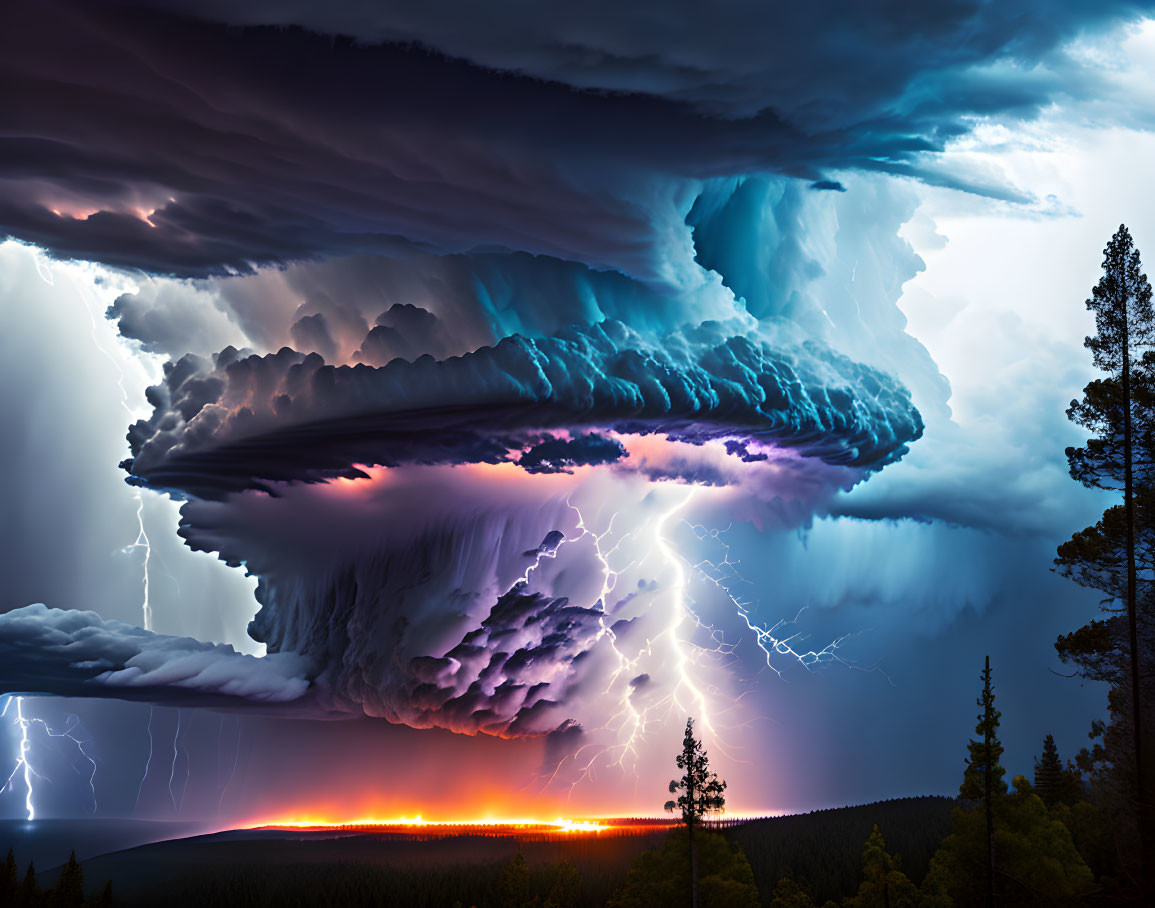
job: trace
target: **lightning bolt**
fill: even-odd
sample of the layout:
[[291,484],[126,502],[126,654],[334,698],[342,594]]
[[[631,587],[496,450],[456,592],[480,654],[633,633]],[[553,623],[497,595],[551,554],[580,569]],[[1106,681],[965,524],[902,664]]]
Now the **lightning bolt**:
[[92,799],[92,812],[95,816],[98,809],[97,799],[94,782],[97,766],[96,760],[85,750],[84,742],[72,733],[80,726],[80,719],[74,714],[69,716],[69,723],[63,731],[55,732],[43,719],[35,718],[29,720],[30,724],[38,724],[49,737],[64,737],[74,742],[81,756],[91,764],[91,771],[87,779]]
[[138,791],[134,805],[134,813],[139,806],[140,796],[149,773],[154,749],[154,741],[152,733],[152,725],[155,713],[155,709],[150,707],[147,729],[149,744],[149,749],[142,778],[138,787]]
[[[151,563],[152,549],[144,517],[144,497],[141,487],[134,487],[135,513],[138,531],[135,539],[121,550],[125,554],[138,550],[143,552],[141,565],[142,577],[142,627],[147,631],[153,631],[153,611],[151,603]],[[90,337],[93,345],[109,362],[115,370],[121,406],[131,422],[136,416],[130,404],[130,398],[125,384],[126,374],[121,356],[115,356],[101,341],[99,328],[104,319],[85,288],[70,278],[72,289],[80,300],[88,317]],[[154,709],[150,707],[148,726],[149,744],[149,753],[137,795],[137,804],[149,771],[153,751],[152,724]],[[41,279],[50,286],[56,286],[52,268],[38,254],[35,258],[36,268]],[[93,762],[93,778],[97,769]]]
[[219,815],[225,792],[231,783],[236,771],[239,760],[240,743],[241,733],[241,726],[239,718],[235,717],[235,736],[234,759],[231,771],[224,785],[221,789],[218,799],[218,803],[217,814]]
[[0,713],[0,718],[6,716],[14,702],[16,707],[13,723],[20,731],[16,765],[0,792],[13,791],[16,779],[22,774],[25,788],[25,807],[30,821],[35,819],[33,777],[45,781],[49,781],[32,766],[31,757],[32,743],[29,732],[34,725],[39,726],[49,737],[66,738],[74,743],[81,757],[92,766],[86,780],[92,799],[92,814],[96,814],[98,805],[94,782],[97,766],[95,758],[88,753],[81,738],[74,733],[80,726],[80,719],[75,715],[69,715],[67,727],[57,732],[42,719],[24,714],[25,698],[20,696],[8,696]]
[[[603,692],[617,698],[613,713],[600,728],[618,739],[615,744],[587,744],[559,763],[545,785],[550,785],[568,759],[574,760],[579,768],[570,790],[583,780],[594,780],[598,765],[604,764],[628,771],[636,767],[648,728],[656,716],[684,713],[688,704],[711,735],[717,735],[708,692],[694,676],[694,650],[701,649],[685,637],[686,625],[702,626],[692,607],[687,591],[690,576],[689,563],[678,553],[666,535],[671,522],[692,502],[699,488],[679,486],[674,494],[658,488],[651,493],[667,500],[657,514],[639,523],[632,530],[615,534],[619,513],[614,512],[604,530],[593,529],[583,511],[571,501],[567,504],[576,516],[576,534],[566,538],[547,556],[555,559],[564,545],[588,540],[602,580],[591,607],[598,613],[599,631],[595,641],[605,639],[616,661]],[[613,613],[622,600],[613,599],[619,580],[627,572],[652,560],[665,581],[657,603],[666,616],[661,631],[634,652],[628,651],[614,630]],[[633,679],[643,674],[642,658],[660,657],[675,670],[677,680],[669,694],[641,708],[634,701]],[[545,559],[541,554],[522,578],[527,582]]]
[[17,752],[17,762],[0,793],[15,790],[15,780],[22,769],[25,789],[25,808],[27,812],[27,819],[32,822],[35,818],[35,810],[33,800],[32,776],[43,778],[31,765],[29,755],[31,746],[28,731],[31,723],[23,714],[23,697],[8,696],[4,706],[0,713],[0,717],[6,716],[14,701],[16,705],[14,724],[20,729],[20,740]]
[[[853,634],[842,635],[816,650],[800,645],[807,637],[795,628],[806,608],[771,625],[757,620],[757,601],[739,592],[743,585],[753,587],[753,583],[742,576],[723,530],[710,529],[681,517],[704,489],[661,483],[652,489],[657,510],[633,522],[631,530],[614,532],[621,512],[614,512],[603,530],[593,528],[587,515],[572,501],[567,503],[576,516],[576,530],[551,551],[539,554],[521,578],[527,585],[546,560],[557,558],[564,546],[587,540],[602,580],[591,607],[600,614],[598,640],[605,640],[616,661],[603,690],[613,704],[609,718],[596,730],[610,734],[614,743],[590,742],[560,761],[544,784],[547,788],[570,760],[576,769],[570,792],[582,781],[594,781],[599,767],[609,766],[636,773],[642,746],[653,723],[692,714],[722,753],[729,756],[721,717],[737,706],[717,711],[717,688],[703,681],[702,659],[733,657],[741,638],[731,644],[721,629],[704,620],[691,588],[701,582],[717,593],[759,649],[769,669],[784,679],[779,663],[784,657],[811,671],[833,662],[859,671],[877,671],[891,681],[877,666],[867,669],[843,658],[840,648]],[[639,646],[628,647],[614,630],[616,611],[626,599],[613,597],[622,575],[634,568],[653,573],[663,581],[651,608],[659,617],[658,631]],[[656,664],[673,674],[667,695],[639,705],[632,680],[646,673],[644,666]],[[697,540],[721,546],[721,557],[688,559],[671,538],[675,525],[690,527]]]
[[[181,804],[183,804],[183,797],[184,789],[182,789],[181,802],[178,804],[173,788],[175,778],[176,768],[180,752],[179,748],[182,722],[182,711],[177,709],[177,722],[173,740],[173,756],[170,773],[168,788],[173,805],[175,811],[179,814]],[[186,775],[186,786],[187,784],[187,773]]]
[[745,626],[754,636],[755,642],[763,654],[767,667],[780,678],[785,677],[775,663],[775,655],[792,658],[809,671],[826,664],[835,662],[853,670],[877,672],[893,685],[889,676],[877,665],[867,668],[844,659],[838,651],[843,644],[856,634],[845,634],[836,638],[819,650],[800,650],[793,647],[807,638],[801,633],[783,634],[782,629],[796,626],[807,607],[803,606],[791,619],[781,619],[771,626],[756,621],[752,613],[757,603],[735,593],[731,586],[742,585],[752,587],[754,583],[741,575],[739,568],[741,561],[731,559],[731,546],[723,538],[730,528],[719,530],[684,521],[699,541],[711,540],[722,549],[722,558],[717,561],[705,558],[693,565],[692,569],[696,576],[721,592]]

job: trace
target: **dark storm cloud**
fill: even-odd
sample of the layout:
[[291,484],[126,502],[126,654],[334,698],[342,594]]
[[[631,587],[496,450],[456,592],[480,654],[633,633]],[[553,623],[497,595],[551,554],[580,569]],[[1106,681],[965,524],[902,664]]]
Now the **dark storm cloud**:
[[570,439],[558,438],[548,435],[536,443],[520,457],[516,463],[528,472],[560,472],[576,466],[615,462],[627,454],[620,442],[596,433],[587,433]]
[[[481,66],[409,45],[367,45],[291,28],[237,29],[145,8],[47,1],[10,9],[3,33],[4,116],[0,120],[0,230],[63,255],[189,276],[250,270],[253,266],[342,254],[420,249],[438,252],[527,251],[652,278],[656,209],[669,203],[669,180],[772,170],[822,183],[831,168],[877,170],[968,186],[968,177],[937,174],[926,155],[963,130],[970,114],[1029,115],[1072,87],[1053,48],[1066,37],[1136,12],[1133,4],[954,4],[917,11],[904,4],[843,4],[841,8],[751,12],[748,3],[701,11],[615,5],[575,15],[552,6],[480,16],[472,8],[374,7],[327,4],[323,13],[272,5],[221,5],[213,11],[228,21],[294,22],[366,38],[414,41]],[[970,187],[1008,198],[1024,198],[1012,188],[975,184]]]
[[820,125],[854,125],[897,110],[896,98],[919,99],[931,85],[949,96],[936,102],[945,113],[970,105],[979,110],[1037,103],[1038,84],[1023,88],[988,74],[984,91],[978,76],[959,80],[968,69],[1001,57],[1027,63],[1045,56],[1061,41],[1111,21],[1139,16],[1148,3],[1057,0],[995,3],[970,0],[921,5],[884,0],[767,6],[736,0],[721,0],[706,7],[688,0],[637,0],[628,4],[602,0],[572,6],[508,0],[481,8],[464,0],[405,0],[384,5],[368,0],[344,0],[322,4],[299,0],[252,0],[241,5],[223,0],[147,0],[139,5],[170,9],[234,24],[299,25],[324,34],[353,36],[366,42],[414,42],[481,65],[596,91],[640,93],[678,101],[701,111],[733,118],[749,117],[768,110],[811,129]]
[[[540,340],[514,336],[470,354],[445,360],[396,360],[383,367],[334,367],[286,348],[272,355],[242,357],[230,348],[218,355],[214,368],[194,356],[166,366],[165,383],[148,390],[155,413],[129,430],[133,458],[125,464],[135,477],[155,487],[209,495],[247,487],[258,479],[306,479],[348,471],[350,464],[493,463],[527,457],[527,470],[553,462],[553,457],[533,454],[543,429],[588,427],[628,434],[658,434],[693,443],[735,436],[796,449],[831,464],[877,468],[902,454],[923,428],[906,390],[889,376],[810,343],[789,354],[712,322],[668,335],[661,347],[652,346],[621,323],[605,322]],[[568,458],[575,464],[587,455],[575,450]]]

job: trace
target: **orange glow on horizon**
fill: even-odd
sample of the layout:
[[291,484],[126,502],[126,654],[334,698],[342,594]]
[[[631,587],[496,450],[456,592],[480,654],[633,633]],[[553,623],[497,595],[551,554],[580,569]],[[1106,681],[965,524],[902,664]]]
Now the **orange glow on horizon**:
[[268,828],[330,829],[355,827],[360,828],[443,828],[461,829],[473,827],[491,828],[546,829],[559,832],[594,833],[609,829],[610,825],[593,820],[556,818],[552,820],[532,818],[492,818],[440,820],[426,820],[420,813],[414,817],[381,818],[375,817],[337,820],[312,816],[296,816],[291,819],[265,820],[244,827],[253,829]]

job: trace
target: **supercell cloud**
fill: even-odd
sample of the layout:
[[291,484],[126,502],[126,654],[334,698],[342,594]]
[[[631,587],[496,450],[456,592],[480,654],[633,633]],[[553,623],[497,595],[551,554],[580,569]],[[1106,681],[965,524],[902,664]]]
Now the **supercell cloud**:
[[147,392],[151,414],[128,427],[128,481],[183,499],[180,533],[187,544],[257,576],[260,610],[248,630],[270,655],[245,657],[222,645],[152,634],[81,612],[31,607],[0,617],[6,689],[216,705],[281,703],[307,714],[369,714],[407,725],[578,742],[588,733],[621,760],[623,729],[698,706],[727,685],[688,656],[687,564],[670,549],[669,533],[698,494],[763,528],[797,529],[833,509],[834,498],[904,456],[924,431],[920,406],[946,412],[946,384],[894,305],[902,286],[922,265],[897,232],[914,207],[895,175],[1026,203],[1029,195],[987,174],[943,171],[936,154],[984,117],[1030,117],[1079,82],[1070,40],[1135,15],[1135,4],[841,4],[758,11],[741,2],[678,10],[669,4],[508,4],[500,17],[466,3],[88,3],[47,0],[8,11],[0,67],[0,232],[49,252],[147,275],[107,310],[123,336],[166,358],[163,380]]

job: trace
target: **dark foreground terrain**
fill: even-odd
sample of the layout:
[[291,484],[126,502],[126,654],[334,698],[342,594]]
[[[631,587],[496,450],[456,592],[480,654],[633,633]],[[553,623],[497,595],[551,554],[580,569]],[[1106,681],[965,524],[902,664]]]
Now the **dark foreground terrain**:
[[[150,843],[89,857],[91,846],[76,843],[88,890],[99,891],[111,879],[117,906],[277,906],[281,908],[312,906],[404,906],[408,908],[450,908],[455,905],[496,908],[505,902],[509,863],[520,853],[528,864],[531,890],[544,905],[564,874],[580,876],[580,892],[573,906],[602,906],[620,888],[631,865],[643,851],[659,844],[669,832],[651,827],[629,827],[598,834],[529,834],[500,830],[445,836],[352,830],[238,830]],[[952,799],[927,797],[753,821],[723,831],[747,853],[764,905],[782,875],[806,879],[820,900],[853,895],[859,879],[862,843],[876,822],[913,877],[924,873],[931,854],[947,831]],[[38,875],[41,886],[49,886],[59,873],[59,866]],[[18,840],[12,843],[22,870],[27,860]]]

